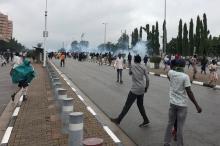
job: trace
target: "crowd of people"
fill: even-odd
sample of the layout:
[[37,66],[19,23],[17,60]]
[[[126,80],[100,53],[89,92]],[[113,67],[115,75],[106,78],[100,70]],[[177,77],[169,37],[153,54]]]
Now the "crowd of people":
[[208,83],[210,86],[211,87],[215,87],[218,80],[217,66],[217,62],[216,59],[208,60],[207,57],[203,56],[204,57],[200,58],[196,55],[194,55],[190,57],[186,58],[181,56],[177,54],[176,56],[169,56],[167,55],[165,56],[163,61],[164,65],[164,70],[169,70],[171,61],[177,58],[179,59],[179,58],[183,59],[187,62],[188,66],[188,68],[189,70],[191,65],[192,66],[192,70],[193,72],[192,76],[194,80],[197,79],[198,70],[198,66],[200,63],[201,68],[201,72],[199,73],[203,74],[203,72],[206,76],[207,72],[207,67],[208,69],[210,74],[209,75],[209,79]]

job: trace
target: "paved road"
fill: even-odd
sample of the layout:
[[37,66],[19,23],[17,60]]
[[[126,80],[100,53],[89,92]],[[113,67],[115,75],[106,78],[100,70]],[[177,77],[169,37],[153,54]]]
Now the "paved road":
[[8,65],[3,67],[0,66],[0,116],[5,107],[9,102],[11,98],[10,97],[11,93],[12,95],[13,90],[15,90],[16,86],[12,84],[10,75],[9,74],[11,67],[8,63]]
[[[106,66],[98,66],[97,64],[86,62],[80,62],[70,59],[66,61],[66,68],[61,68],[58,66],[87,96],[102,110],[110,117],[116,117],[121,110],[124,104],[131,85],[131,80],[126,69],[123,72],[123,78],[124,84],[122,85],[116,83],[116,71],[112,67]],[[136,142],[138,146],[158,146],[163,144],[163,137],[168,118],[168,112],[169,104],[168,99],[169,83],[167,79],[153,76],[150,76],[150,85],[148,93],[145,96],[144,104],[151,123],[150,127],[142,128],[137,127],[143,121],[136,105],[133,105],[127,115],[120,124],[120,128],[124,130],[127,135]],[[199,103],[203,109],[203,114],[198,114],[192,103],[189,102],[188,116],[186,122],[184,134],[185,142],[187,146],[220,146],[220,115],[219,117],[220,110],[219,105],[220,107],[220,91],[205,87],[193,85],[192,88]],[[54,64],[59,65],[58,59]]]

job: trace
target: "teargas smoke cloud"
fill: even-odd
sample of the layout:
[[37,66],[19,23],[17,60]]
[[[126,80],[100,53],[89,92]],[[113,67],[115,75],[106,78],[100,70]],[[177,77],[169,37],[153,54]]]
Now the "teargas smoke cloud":
[[[114,52],[110,52],[114,55],[112,56],[117,56],[119,54],[124,54],[124,56],[127,56],[129,53],[130,52],[132,56],[139,54],[142,57],[140,58],[144,58],[145,54],[146,55],[150,56],[149,55],[151,51],[152,50],[147,47],[148,42],[146,41],[141,41],[137,42],[135,46],[131,49],[116,49],[118,50]],[[105,54],[103,53],[108,53],[110,49],[108,48],[101,48],[101,49],[97,47],[95,48],[88,47],[82,46],[79,45],[77,50],[76,50],[72,48],[71,49],[71,45],[68,45],[66,49],[67,50],[70,52],[79,52],[96,53],[100,53]]]

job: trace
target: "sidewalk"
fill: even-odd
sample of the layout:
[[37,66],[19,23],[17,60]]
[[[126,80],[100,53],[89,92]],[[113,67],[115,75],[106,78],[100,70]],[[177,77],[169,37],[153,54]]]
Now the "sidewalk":
[[[28,100],[22,103],[21,107],[10,137],[8,145],[11,146],[68,146],[68,135],[61,134],[61,123],[60,119],[58,115],[58,111],[54,101],[53,95],[46,70],[41,65],[33,64],[37,72],[37,77],[33,81],[29,88],[28,93]],[[108,146],[114,146],[115,144],[113,141],[103,129],[101,125],[88,111],[83,103],[81,103],[74,92],[69,90],[62,80],[63,85],[68,91],[68,96],[73,97],[74,99],[74,107],[75,111],[79,111],[84,113],[84,138],[91,137],[97,137],[105,139],[103,145]]]

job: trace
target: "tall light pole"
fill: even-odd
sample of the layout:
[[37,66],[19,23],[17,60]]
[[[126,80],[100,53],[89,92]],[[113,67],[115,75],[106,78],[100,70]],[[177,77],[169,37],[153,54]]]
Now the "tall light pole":
[[44,56],[43,63],[43,67],[46,67],[46,38],[48,37],[47,24],[47,0],[46,0],[46,4],[45,13],[45,28],[43,32],[44,42]]
[[108,23],[104,22],[105,23],[101,23],[105,25],[104,30],[104,48],[106,48],[106,27]]
[[165,3],[164,8],[165,6],[164,11],[164,26],[165,24],[164,28],[163,32],[164,30],[164,37],[163,35],[164,40],[163,45],[164,43],[164,49],[163,50],[164,52],[162,53],[166,53],[166,49],[167,39],[167,34],[166,23],[167,25],[166,18],[166,0],[165,1]]

